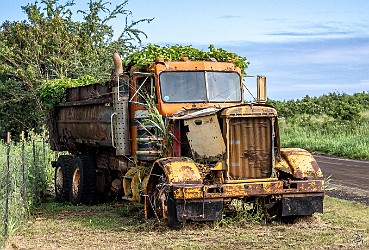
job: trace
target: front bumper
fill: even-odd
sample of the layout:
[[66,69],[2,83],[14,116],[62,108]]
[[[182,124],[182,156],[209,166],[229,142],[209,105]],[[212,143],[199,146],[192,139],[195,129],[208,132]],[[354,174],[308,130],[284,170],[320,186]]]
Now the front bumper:
[[324,196],[324,180],[293,180],[285,181],[279,180],[265,181],[261,180],[256,182],[242,182],[242,180],[229,183],[224,183],[216,185],[190,184],[174,183],[173,188],[174,198],[181,200],[206,199],[213,199],[242,198],[264,196],[289,197]]
[[318,180],[283,181],[274,179],[265,179],[263,180],[253,180],[248,182],[242,181],[233,181],[233,183],[225,183],[217,185],[187,184],[173,184],[173,192],[176,203],[177,217],[178,221],[192,220],[199,221],[220,220],[222,217],[223,203],[235,198],[259,197],[272,196],[277,200],[281,200],[281,216],[300,215],[310,215],[316,212],[323,212],[324,180]]

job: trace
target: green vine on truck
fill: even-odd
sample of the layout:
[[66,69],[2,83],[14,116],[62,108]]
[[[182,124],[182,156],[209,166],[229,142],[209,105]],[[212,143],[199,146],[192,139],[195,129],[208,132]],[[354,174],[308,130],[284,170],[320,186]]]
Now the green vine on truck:
[[139,70],[146,70],[157,57],[162,57],[166,61],[177,61],[184,57],[188,57],[192,61],[208,61],[214,59],[220,62],[230,62],[234,63],[237,67],[241,68],[243,74],[244,73],[249,64],[246,57],[243,57],[232,52],[227,51],[221,48],[216,48],[212,44],[208,46],[209,51],[204,51],[194,48],[190,46],[183,46],[179,45],[169,46],[169,45],[161,47],[160,45],[150,44],[145,46],[139,51],[133,53],[126,57],[123,61],[124,66],[127,71],[133,66],[137,66]]

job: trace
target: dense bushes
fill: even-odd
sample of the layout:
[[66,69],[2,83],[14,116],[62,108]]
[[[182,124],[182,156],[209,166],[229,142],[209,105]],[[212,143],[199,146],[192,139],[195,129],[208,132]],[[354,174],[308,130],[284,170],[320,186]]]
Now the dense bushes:
[[360,118],[360,112],[364,111],[369,109],[369,93],[362,92],[352,95],[336,93],[331,93],[318,97],[313,97],[307,96],[299,100],[280,101],[268,100],[268,103],[276,107],[278,111],[279,116],[286,118],[304,114],[309,115],[313,115],[318,116],[325,115],[341,120],[355,120]]
[[[0,138],[4,138],[4,133],[11,131],[18,133],[22,130],[30,130],[38,126],[42,128],[44,108],[40,100],[40,85],[47,80],[71,78],[75,79],[89,75],[101,81],[109,80],[113,66],[112,57],[113,52],[117,52],[123,55],[137,50],[141,41],[141,37],[146,37],[145,33],[137,28],[137,25],[143,22],[149,22],[153,19],[143,19],[136,21],[132,21],[132,12],[127,9],[128,0],[122,1],[114,8],[109,8],[111,3],[100,0],[94,0],[88,1],[87,10],[81,10],[75,11],[74,7],[75,1],[43,0],[34,2],[22,7],[27,17],[22,21],[6,21],[0,25],[0,113],[5,115],[0,117]],[[120,15],[124,21],[118,34],[114,34],[113,28],[109,23]]]

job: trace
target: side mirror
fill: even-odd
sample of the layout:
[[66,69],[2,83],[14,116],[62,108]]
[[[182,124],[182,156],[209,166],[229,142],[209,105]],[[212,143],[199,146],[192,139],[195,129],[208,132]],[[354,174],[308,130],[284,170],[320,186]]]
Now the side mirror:
[[257,103],[266,103],[267,99],[266,86],[266,77],[264,76],[257,76]]

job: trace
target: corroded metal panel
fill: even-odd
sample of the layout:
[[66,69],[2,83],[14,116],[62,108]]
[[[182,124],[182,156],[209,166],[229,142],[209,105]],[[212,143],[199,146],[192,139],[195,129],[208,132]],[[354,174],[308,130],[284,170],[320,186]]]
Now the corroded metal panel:
[[93,146],[111,146],[111,128],[110,119],[113,112],[112,101],[112,86],[108,84],[106,85],[95,84],[91,85],[66,89],[66,101],[55,108],[54,113],[54,126],[52,138],[55,138],[55,143],[58,149],[67,150],[75,149],[77,147],[77,143]]
[[211,115],[200,117],[192,118],[184,121],[184,124],[189,127],[189,131],[187,134],[188,140],[190,145],[194,160],[201,162],[205,160],[209,162],[216,162],[223,158],[223,154],[224,154],[226,150],[219,123],[216,114]]
[[301,179],[306,178],[322,178],[323,176],[322,172],[313,156],[307,151],[303,149],[297,148],[282,148],[280,152],[281,157],[277,163],[276,162],[275,168],[279,170],[290,174],[297,178]]
[[103,105],[83,105],[81,106],[60,107],[57,116],[57,121],[58,134],[61,142],[71,146],[77,142],[92,145],[111,146],[111,132],[110,119],[112,112],[112,107]]
[[241,117],[237,118],[228,119],[228,132],[227,145],[229,149],[228,161],[229,177],[231,179],[264,178],[267,178],[271,176],[272,172],[272,147],[273,149],[272,140],[272,118],[264,117]]
[[181,183],[196,182],[200,182],[201,178],[199,171],[194,162],[188,161],[173,161],[169,163],[168,163],[163,166],[163,168],[166,174],[169,183]]

